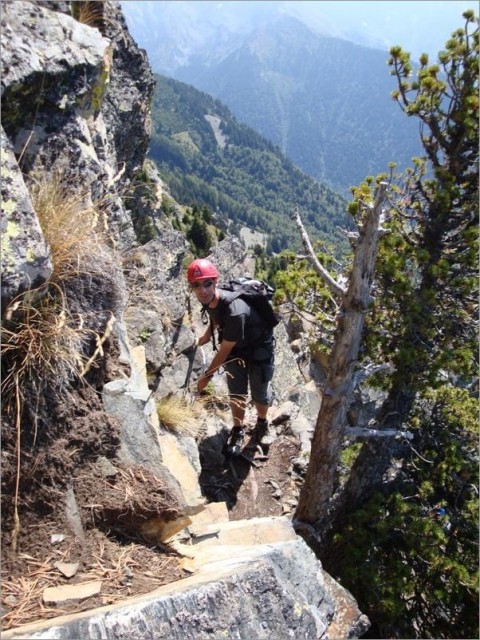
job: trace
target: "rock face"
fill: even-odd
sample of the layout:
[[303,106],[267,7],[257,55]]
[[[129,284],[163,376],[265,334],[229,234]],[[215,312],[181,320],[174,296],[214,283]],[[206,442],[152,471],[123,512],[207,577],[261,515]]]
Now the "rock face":
[[[80,22],[62,11],[70,10],[70,3],[7,2],[2,3],[2,124],[28,182],[36,174],[56,174],[73,189],[81,188],[89,194],[92,201],[101,202],[108,219],[108,233],[117,246],[133,246],[135,239],[131,219],[127,212],[122,198],[136,171],[141,169],[148,145],[151,128],[149,106],[153,85],[153,79],[144,54],[137,48],[127,30],[118,3],[104,3],[104,12],[109,18],[101,21],[101,30]],[[15,292],[11,283],[5,293],[4,304]],[[11,200],[8,182],[2,194],[5,202]],[[21,271],[17,279],[20,293],[22,282]],[[10,163],[9,170],[12,175],[16,168]],[[21,183],[23,176],[19,172],[16,181]],[[9,283],[16,281],[12,274]],[[81,184],[78,179],[80,171],[82,176]],[[40,251],[37,260],[43,256]]]
[[[296,536],[288,520],[284,518],[264,518],[256,520],[209,525],[216,533],[214,540],[208,538],[188,548],[201,567],[195,575],[167,587],[162,587],[143,599],[136,598],[86,614],[66,617],[56,624],[42,623],[23,628],[21,636],[33,639],[106,638],[132,638],[148,640],[152,638],[168,638],[173,640],[218,638],[227,637],[264,639],[293,637],[309,640],[355,637],[368,628],[368,622],[342,588],[331,581],[302,539]],[[343,601],[343,607],[337,620],[334,595]],[[7,632],[5,639],[20,637],[14,632]],[[329,628],[335,631],[335,635],[329,635]]]
[[2,128],[1,139],[1,176],[2,216],[0,220],[2,241],[2,282],[1,286],[2,308],[18,294],[29,289],[34,288],[45,282],[52,272],[52,265],[47,244],[45,240],[20,171],[11,145]]
[[[154,80],[144,53],[131,40],[118,2],[88,3],[6,0],[2,4],[2,243],[2,313],[9,314],[14,298],[50,281],[54,268],[52,251],[30,193],[39,180],[56,179],[69,192],[78,193],[85,207],[94,208],[102,231],[102,247],[62,287],[65,309],[88,336],[81,344],[90,366],[83,369],[96,401],[91,415],[81,402],[78,421],[94,433],[93,410],[101,426],[97,435],[104,448],[80,447],[84,461],[102,477],[116,476],[115,463],[147,470],[164,484],[181,517],[174,519],[149,516],[127,524],[158,541],[165,541],[191,523],[191,544],[182,546],[182,552],[191,562],[195,575],[147,596],[70,620],[42,623],[19,631],[20,637],[47,638],[193,638],[220,637],[271,638],[329,638],[328,628],[337,611],[337,598],[350,607],[337,628],[344,638],[363,632],[366,624],[354,602],[336,595],[316,558],[285,519],[236,523],[214,520],[210,529],[194,518],[207,508],[198,482],[201,471],[198,443],[207,433],[212,443],[211,455],[220,457],[224,420],[205,412],[197,418],[198,430],[192,434],[172,433],[159,421],[154,401],[179,394],[191,402],[193,386],[183,386],[193,357],[193,380],[213,355],[210,346],[193,352],[194,341],[204,331],[197,302],[191,299],[185,280],[185,266],[192,257],[185,236],[173,229],[161,208],[162,182],[155,177],[156,193],[140,203],[154,223],[155,237],[141,245],[134,226],[135,182],[143,166],[150,136],[150,102]],[[317,398],[306,389],[284,326],[277,329],[277,366],[274,382],[276,407],[285,406],[295,434],[307,453]],[[49,406],[24,412],[24,419],[35,422],[34,445],[44,447],[42,459],[55,459],[55,435],[62,432],[49,411],[53,405],[62,427],[72,433],[66,410],[55,397]],[[255,263],[239,239],[229,236],[211,251],[223,279],[253,273]],[[79,545],[85,537],[78,491],[62,477],[66,522]],[[84,24],[73,16],[81,3],[96,7]],[[225,379],[216,375],[212,383],[219,394],[225,392]],[[4,637],[16,637],[16,631],[8,631]]]

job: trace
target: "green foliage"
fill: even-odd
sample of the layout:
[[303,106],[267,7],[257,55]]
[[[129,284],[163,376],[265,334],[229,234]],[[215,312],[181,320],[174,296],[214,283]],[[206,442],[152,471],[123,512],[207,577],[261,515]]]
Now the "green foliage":
[[146,342],[152,333],[152,330],[148,328],[143,328],[139,331],[138,336],[139,340],[143,343]]
[[472,12],[465,12],[465,29],[457,30],[439,55],[439,64],[428,65],[428,57],[423,56],[416,77],[412,80],[409,55],[399,47],[392,49],[390,64],[399,84],[394,96],[406,114],[420,119],[425,158],[414,158],[414,167],[397,178],[389,225],[390,231],[380,247],[377,265],[377,294],[367,332],[367,347],[381,359],[394,363],[394,395],[407,387],[412,391],[443,383],[446,372],[468,379],[476,374],[477,334],[476,312],[478,285],[478,69],[478,29]]
[[190,241],[194,254],[204,258],[207,255],[211,246],[211,236],[209,233],[207,225],[199,216],[195,216],[193,220],[190,228],[186,235],[187,239]]
[[[341,533],[337,535],[329,555],[336,559],[333,571],[343,584],[355,594],[361,608],[374,623],[371,637],[478,638],[478,453],[477,449],[478,401],[465,390],[449,386],[435,391],[430,391],[417,402],[412,417],[415,434],[414,447],[403,464],[396,491],[388,496],[377,494],[352,515]],[[326,570],[330,563],[327,558]]]
[[192,254],[198,257],[205,257],[209,253],[211,249],[222,237],[222,230],[215,226],[212,221],[213,217],[211,212],[205,205],[200,209],[195,202],[191,209],[187,209],[181,219],[174,217],[172,219],[172,224],[176,229],[185,233],[187,240],[189,241]]
[[[286,250],[264,262],[265,270],[259,274],[275,287],[275,302],[291,308],[305,311],[311,316],[312,320],[327,321],[328,314],[333,312],[333,305],[331,297],[322,279],[313,270],[308,259],[300,259],[292,250]],[[317,257],[324,266],[331,268],[332,258],[326,253],[319,251]]]
[[150,216],[145,215],[141,216],[132,217],[133,224],[135,233],[137,239],[140,244],[145,244],[151,240],[157,237],[158,234],[153,221]]
[[167,196],[166,194],[162,194],[162,209],[165,214],[169,217],[171,217],[175,212],[175,208],[172,199]]
[[[390,63],[399,83],[395,96],[407,116],[420,119],[425,158],[413,158],[413,167],[402,176],[394,175],[391,188],[391,208],[385,217],[389,232],[382,241],[377,262],[375,295],[366,330],[365,352],[375,361],[393,363],[393,375],[377,380],[389,393],[381,415],[384,425],[410,429],[415,435],[411,447],[405,444],[394,481],[356,510],[350,509],[344,522],[338,524],[334,541],[325,557],[325,567],[355,594],[361,608],[373,622],[371,637],[478,638],[478,399],[469,393],[477,379],[478,215],[478,26],[472,12],[465,12],[465,28],[456,31],[439,56],[439,63],[431,66],[423,55],[415,78],[408,54],[399,47],[392,48]],[[369,197],[367,180],[355,193],[365,199]],[[352,203],[350,214],[358,219],[358,208]]]
[[[302,210],[306,225],[314,238],[329,239],[338,257],[343,256],[347,248],[344,238],[336,227],[349,225],[345,211],[346,203],[340,196],[301,172],[272,145],[249,128],[237,122],[226,107],[209,96],[175,80],[156,75],[157,82],[152,107],[154,126],[150,154],[175,199],[183,203],[198,203],[199,207],[207,206],[216,222],[232,220],[235,228],[246,226],[269,235],[267,253],[278,252],[288,247],[300,247],[300,242],[291,215],[296,205]],[[214,114],[221,120],[221,132],[227,142],[223,147],[217,141],[206,116]]]

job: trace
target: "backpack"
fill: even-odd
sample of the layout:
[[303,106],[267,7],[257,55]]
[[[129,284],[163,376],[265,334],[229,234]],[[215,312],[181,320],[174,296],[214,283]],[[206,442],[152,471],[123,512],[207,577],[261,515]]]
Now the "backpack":
[[280,314],[276,313],[272,305],[272,301],[274,290],[270,285],[263,281],[247,277],[241,277],[237,279],[230,280],[228,284],[219,286],[219,288],[230,293],[224,298],[228,304],[239,297],[249,303],[256,311],[268,329],[272,329],[278,325],[281,319]]

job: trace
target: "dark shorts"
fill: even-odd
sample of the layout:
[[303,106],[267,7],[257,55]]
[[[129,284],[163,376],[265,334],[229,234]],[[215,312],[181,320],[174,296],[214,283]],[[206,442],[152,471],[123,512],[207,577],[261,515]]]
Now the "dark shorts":
[[273,356],[271,361],[258,363],[253,361],[247,361],[240,359],[236,359],[229,362],[225,367],[227,374],[227,383],[231,400],[232,398],[247,399],[249,384],[252,400],[257,403],[270,406],[273,398],[272,387],[272,380],[274,372]]

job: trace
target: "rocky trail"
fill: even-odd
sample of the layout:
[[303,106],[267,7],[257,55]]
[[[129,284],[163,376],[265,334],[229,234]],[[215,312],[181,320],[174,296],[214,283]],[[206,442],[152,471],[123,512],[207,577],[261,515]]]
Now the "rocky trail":
[[[230,425],[224,376],[214,375],[211,406],[198,401],[188,405],[191,426],[185,432],[160,417],[159,404],[172,397],[185,398],[184,382],[192,364],[192,385],[213,353],[203,361],[193,346],[205,330],[186,283],[185,267],[192,259],[192,248],[178,224],[189,208],[175,201],[154,164],[146,159],[152,133],[151,104],[155,81],[147,59],[130,35],[119,2],[85,3],[9,0],[2,2],[2,209],[2,297],[1,600],[2,638],[167,638],[234,637],[297,637],[328,639],[327,630],[345,595],[332,594],[332,580],[291,524],[309,453],[310,441],[320,401],[317,366],[306,358],[308,335],[291,331],[289,315],[275,330],[274,405],[269,416],[277,435],[267,455],[247,449],[244,457],[227,461],[221,453]],[[255,274],[255,258],[226,220],[219,220],[225,233],[208,254],[225,279]],[[353,602],[345,636],[350,635],[361,615]],[[139,229],[147,221],[148,238],[140,238]],[[129,621],[140,611],[135,634]]]

